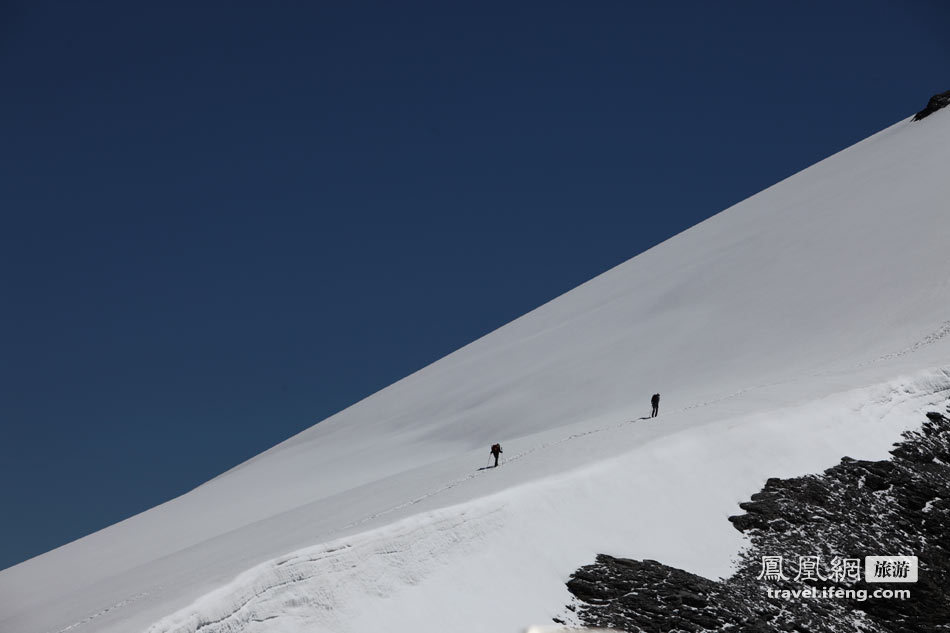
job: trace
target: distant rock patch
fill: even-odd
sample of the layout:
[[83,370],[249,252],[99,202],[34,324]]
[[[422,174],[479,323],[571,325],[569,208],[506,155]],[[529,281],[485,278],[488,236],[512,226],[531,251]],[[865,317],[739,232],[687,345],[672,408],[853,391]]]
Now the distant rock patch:
[[[811,633],[861,632],[866,633],[950,632],[950,418],[931,412],[919,430],[906,432],[887,460],[872,462],[846,458],[822,474],[788,479],[770,479],[750,501],[739,505],[745,514],[729,517],[734,526],[749,537],[750,547],[740,554],[736,574],[718,583],[651,560],[636,561],[599,555],[594,563],[576,570],[567,585],[575,600],[568,608],[580,624],[637,632],[708,631],[725,632],[807,631]],[[786,579],[763,579],[764,556],[781,556],[786,563],[801,564],[799,557],[815,557],[824,562],[861,559],[866,556],[917,555],[920,563],[918,583],[865,583],[863,572],[850,578],[812,577],[795,578],[795,571],[785,568]],[[819,591],[826,588],[853,590],[852,596],[782,599],[768,595],[767,590],[801,590],[809,588]],[[909,589],[910,599],[876,598],[871,595],[875,589]]]
[[932,96],[928,102],[927,106],[916,114],[913,119],[915,121],[919,121],[925,118],[931,114],[949,105],[950,105],[950,91],[946,91]]

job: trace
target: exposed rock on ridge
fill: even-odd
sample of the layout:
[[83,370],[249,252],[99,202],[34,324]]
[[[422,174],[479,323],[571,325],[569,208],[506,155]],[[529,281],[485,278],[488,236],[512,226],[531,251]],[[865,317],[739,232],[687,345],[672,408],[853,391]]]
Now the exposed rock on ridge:
[[945,107],[950,104],[950,91],[946,91],[935,95],[930,98],[926,107],[915,115],[913,119],[915,121],[919,121],[925,118],[931,114]]

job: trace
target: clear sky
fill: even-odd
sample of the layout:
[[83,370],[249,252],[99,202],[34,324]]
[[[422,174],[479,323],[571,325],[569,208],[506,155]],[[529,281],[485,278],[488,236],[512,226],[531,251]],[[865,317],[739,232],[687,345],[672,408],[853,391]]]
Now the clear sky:
[[0,521],[1,569],[170,499],[672,235],[923,107],[930,95],[950,88],[950,2],[934,1],[710,2],[554,1],[534,2],[51,2],[0,2]]

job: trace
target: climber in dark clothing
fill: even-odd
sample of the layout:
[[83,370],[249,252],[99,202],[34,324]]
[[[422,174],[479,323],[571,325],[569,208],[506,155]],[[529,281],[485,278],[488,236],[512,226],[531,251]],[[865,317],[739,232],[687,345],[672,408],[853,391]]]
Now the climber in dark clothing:
[[500,444],[496,443],[491,446],[490,452],[494,459],[494,467],[498,466],[499,455],[503,452]]
[[651,417],[658,417],[658,411],[660,398],[660,394],[657,393],[652,396],[651,401],[652,409],[652,413]]

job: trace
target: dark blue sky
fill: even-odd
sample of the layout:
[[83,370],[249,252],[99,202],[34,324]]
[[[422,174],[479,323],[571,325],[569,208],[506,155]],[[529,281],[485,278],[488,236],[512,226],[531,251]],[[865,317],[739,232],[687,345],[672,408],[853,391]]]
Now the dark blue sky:
[[837,2],[346,2],[212,3],[46,2],[0,2],[0,426],[0,569],[48,550],[171,498],[674,234],[922,107],[931,93],[950,89],[947,2],[864,0]]

